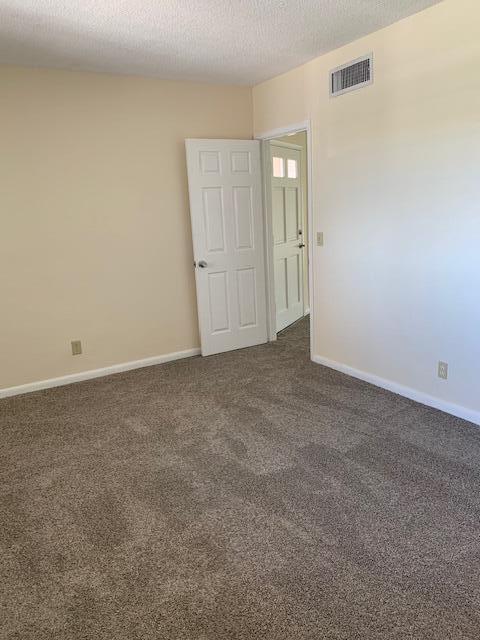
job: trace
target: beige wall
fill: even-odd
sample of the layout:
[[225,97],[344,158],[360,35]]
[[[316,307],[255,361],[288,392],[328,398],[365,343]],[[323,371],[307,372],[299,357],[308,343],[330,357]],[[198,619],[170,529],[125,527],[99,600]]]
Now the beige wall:
[[[476,0],[447,0],[437,5],[254,88],[254,130],[259,133],[310,119],[313,131],[314,229],[325,232],[325,248],[314,248],[314,289],[315,307],[314,352],[318,356],[467,409],[480,420],[480,154],[480,3]],[[376,82],[370,87],[333,99],[329,97],[329,70],[373,50]],[[449,382],[438,380],[436,370],[439,359],[450,363]]]
[[[25,383],[187,349],[199,346],[184,149],[185,137],[252,138],[251,90],[246,88],[165,82],[159,80],[85,73],[0,67],[1,152],[0,157],[0,389]],[[70,340],[82,339],[85,355],[71,357]]]

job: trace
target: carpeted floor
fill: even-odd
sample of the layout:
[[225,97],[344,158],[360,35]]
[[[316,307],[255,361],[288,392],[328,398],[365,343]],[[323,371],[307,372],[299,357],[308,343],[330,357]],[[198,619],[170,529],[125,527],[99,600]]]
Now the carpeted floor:
[[0,401],[1,466],[0,471],[0,638],[12,640],[231,640],[373,640],[478,640],[480,634],[480,429],[458,420],[309,362],[307,324],[304,320],[280,335],[277,343],[203,359],[195,358]]

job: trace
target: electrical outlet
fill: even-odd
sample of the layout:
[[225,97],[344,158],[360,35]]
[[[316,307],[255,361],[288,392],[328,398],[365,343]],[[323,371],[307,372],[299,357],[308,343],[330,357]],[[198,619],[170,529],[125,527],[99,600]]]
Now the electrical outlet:
[[72,355],[74,356],[77,355],[81,355],[82,353],[82,345],[80,340],[76,340],[71,342]]
[[448,378],[448,363],[447,363],[440,361],[438,364],[438,377],[442,379],[447,380]]
[[323,232],[317,232],[317,246],[323,246],[324,244],[324,236]]

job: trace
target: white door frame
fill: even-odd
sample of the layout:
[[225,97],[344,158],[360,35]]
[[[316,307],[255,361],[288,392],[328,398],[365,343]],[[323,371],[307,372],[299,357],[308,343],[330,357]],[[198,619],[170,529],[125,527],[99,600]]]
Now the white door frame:
[[269,160],[269,142],[286,135],[305,131],[307,136],[307,209],[308,233],[307,237],[309,293],[310,321],[310,357],[314,355],[314,294],[315,290],[314,281],[313,256],[314,246],[313,214],[313,198],[312,137],[310,120],[258,134],[254,137],[261,141],[263,176],[262,175],[263,185],[265,228],[265,254],[267,294],[267,309],[268,337],[269,341],[277,340],[273,249],[273,231],[271,194],[268,184],[267,177],[270,173]]

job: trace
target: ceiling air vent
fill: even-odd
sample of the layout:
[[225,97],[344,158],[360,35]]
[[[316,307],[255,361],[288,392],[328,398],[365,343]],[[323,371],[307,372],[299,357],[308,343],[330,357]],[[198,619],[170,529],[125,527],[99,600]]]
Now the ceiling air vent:
[[352,91],[370,84],[373,82],[373,56],[370,54],[341,66],[330,72],[330,95],[333,97]]

